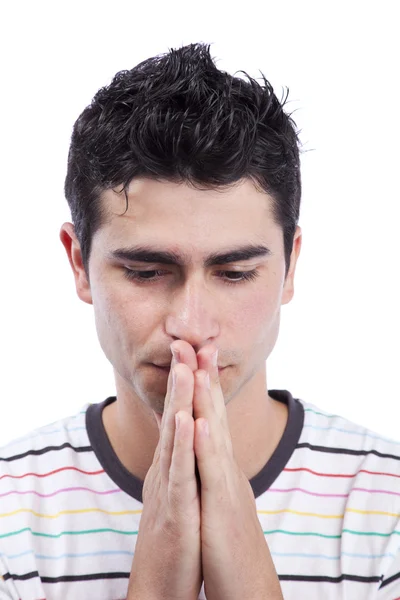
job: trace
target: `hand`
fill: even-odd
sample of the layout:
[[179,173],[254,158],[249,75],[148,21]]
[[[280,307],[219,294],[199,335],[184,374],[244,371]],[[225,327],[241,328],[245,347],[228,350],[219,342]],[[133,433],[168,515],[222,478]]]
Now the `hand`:
[[[220,384],[217,364],[212,364],[212,355],[216,348],[210,345],[201,349],[197,355],[199,369],[195,374],[195,381],[193,403],[195,422],[195,453],[201,481],[201,546],[203,575],[207,600],[283,600],[279,580],[257,515],[255,498],[249,481],[237,464],[234,455],[224,399]],[[210,389],[206,387],[205,376],[208,372],[210,379]],[[209,435],[204,433],[204,424],[208,423]]]
[[[127,600],[197,600],[202,585],[200,523],[200,496],[195,471],[193,401],[194,380],[193,371],[197,369],[197,360],[193,348],[187,344],[183,351],[185,364],[176,364],[175,359],[171,363],[163,416],[155,415],[160,431],[160,438],[154,455],[153,462],[145,478],[143,489],[143,509],[129,583]],[[175,427],[175,413],[179,415],[181,423],[178,433]],[[172,375],[174,371],[177,375],[176,386],[172,386]]]

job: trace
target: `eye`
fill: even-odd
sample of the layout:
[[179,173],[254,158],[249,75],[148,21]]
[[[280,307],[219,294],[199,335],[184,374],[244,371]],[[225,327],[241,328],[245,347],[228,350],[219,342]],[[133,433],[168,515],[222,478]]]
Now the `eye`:
[[[146,282],[151,282],[156,280],[160,278],[163,272],[154,270],[152,271],[138,271],[129,269],[124,266],[124,274],[128,279],[138,281],[139,283]],[[156,276],[151,277],[154,273]]]
[[[134,270],[124,267],[123,269],[125,277],[129,280],[134,281],[140,284],[147,284],[154,283],[160,280],[165,272],[161,270],[142,271]],[[256,279],[259,275],[259,271],[255,270],[239,272],[240,271],[221,271],[217,272],[219,278],[223,280],[226,285],[235,285]],[[229,279],[229,276],[233,276],[233,279]]]
[[256,279],[259,273],[256,269],[251,271],[246,271],[242,272],[236,271],[221,271],[226,276],[234,276],[233,280],[228,278],[226,282],[229,286],[231,284],[235,285],[239,283]]

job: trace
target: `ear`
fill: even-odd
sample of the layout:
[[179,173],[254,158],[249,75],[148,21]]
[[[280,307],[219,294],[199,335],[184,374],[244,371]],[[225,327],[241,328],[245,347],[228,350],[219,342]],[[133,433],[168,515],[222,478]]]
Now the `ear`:
[[71,267],[74,275],[77,294],[81,300],[89,304],[93,304],[89,282],[83,265],[80,244],[75,234],[74,225],[71,223],[64,223],[61,228],[60,233],[60,239],[66,250]]
[[284,305],[289,303],[293,297],[294,293],[294,276],[298,258],[300,253],[302,241],[302,233],[301,228],[297,225],[294,237],[290,261],[290,265],[283,289],[282,300],[281,304]]

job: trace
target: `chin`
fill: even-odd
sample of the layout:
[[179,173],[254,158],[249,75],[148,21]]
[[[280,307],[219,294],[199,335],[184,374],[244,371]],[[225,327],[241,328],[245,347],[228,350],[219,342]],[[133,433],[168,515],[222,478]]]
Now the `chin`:
[[[145,365],[144,368],[136,372],[133,384],[135,392],[142,402],[147,405],[150,409],[162,414],[164,410],[165,398],[167,390],[169,371],[164,371],[151,365]],[[232,384],[229,375],[233,367],[220,372],[220,383],[226,405],[231,401],[240,390],[240,388],[236,389],[232,389]]]
[[144,369],[136,373],[134,382],[133,383],[134,391],[143,403],[153,410],[161,414],[163,413],[166,393],[167,393],[167,385],[168,377],[163,378],[155,377],[150,373],[150,369]]

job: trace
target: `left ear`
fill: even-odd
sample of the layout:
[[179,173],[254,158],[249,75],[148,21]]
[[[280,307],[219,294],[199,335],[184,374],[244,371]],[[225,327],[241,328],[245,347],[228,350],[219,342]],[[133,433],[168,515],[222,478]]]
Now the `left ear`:
[[297,225],[294,237],[290,261],[290,265],[288,273],[284,284],[282,296],[282,305],[289,303],[293,297],[294,293],[294,278],[297,261],[300,253],[302,242],[302,233],[301,228]]

